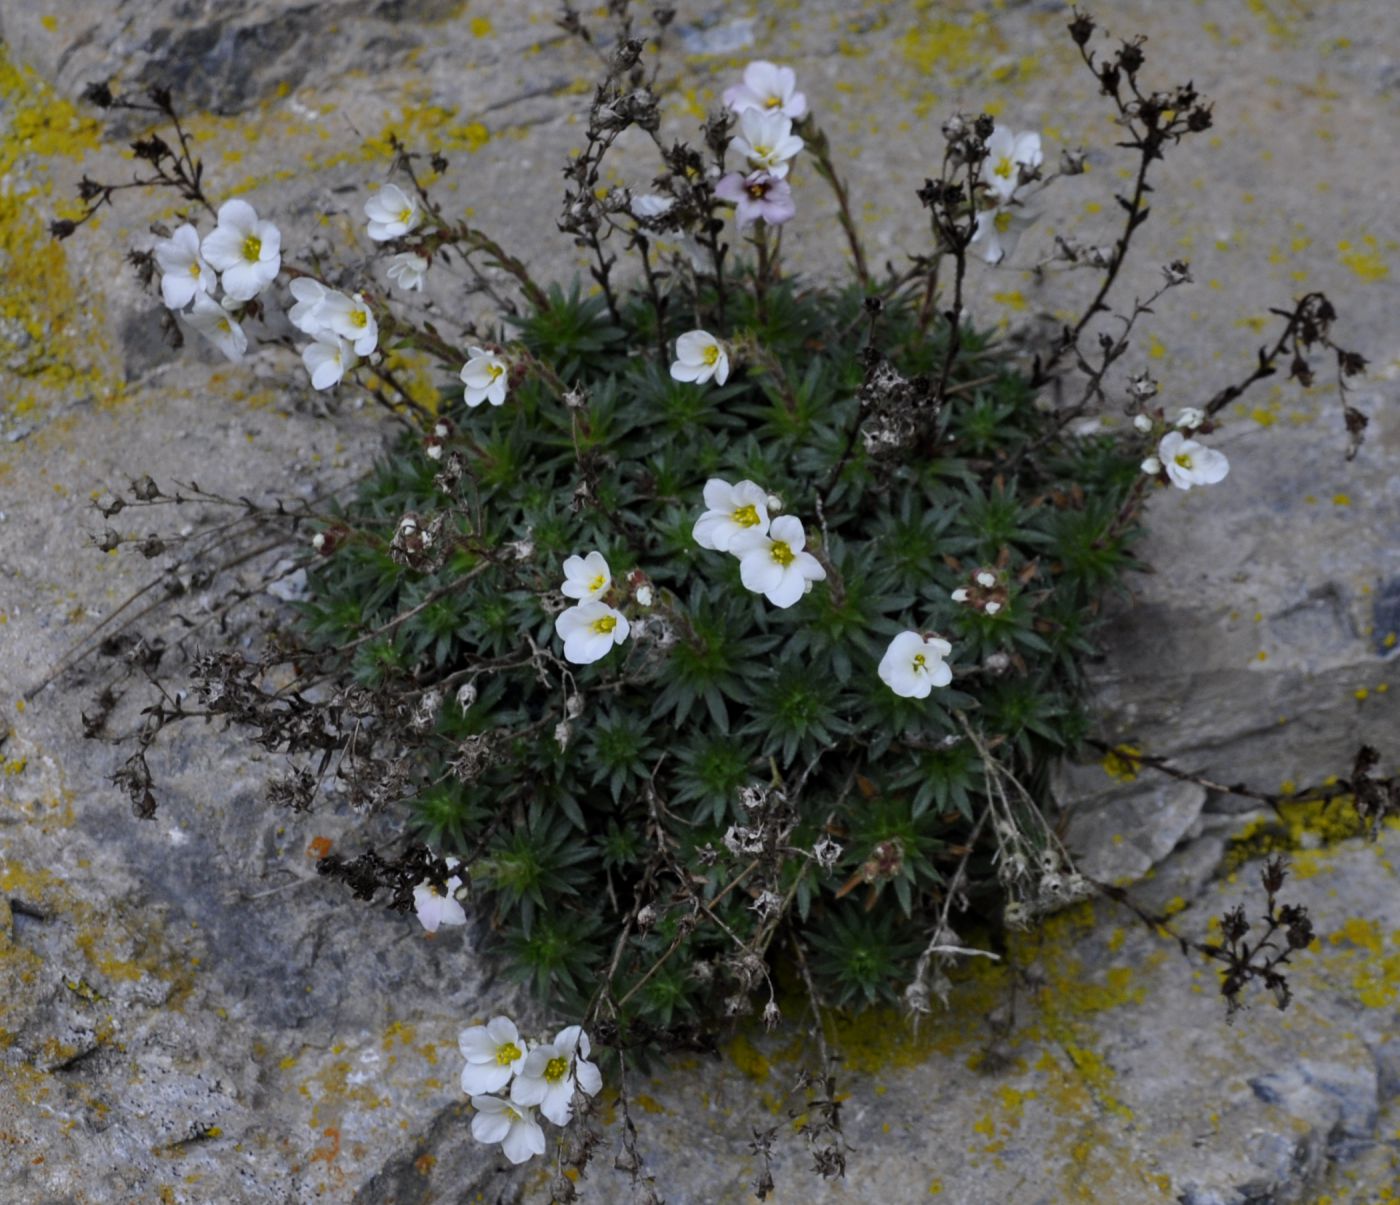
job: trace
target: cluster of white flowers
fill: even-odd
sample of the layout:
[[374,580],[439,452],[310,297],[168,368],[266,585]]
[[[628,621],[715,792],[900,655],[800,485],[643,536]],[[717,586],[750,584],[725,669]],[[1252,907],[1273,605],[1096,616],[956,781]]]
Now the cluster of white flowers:
[[467,1028],[459,1034],[459,1048],[466,1061],[461,1076],[461,1089],[470,1096],[474,1114],[471,1124],[472,1137],[486,1145],[500,1144],[506,1157],[516,1165],[545,1152],[544,1132],[535,1115],[536,1107],[544,1118],[562,1127],[571,1121],[576,1090],[593,1097],[602,1089],[602,1076],[595,1064],[587,1060],[592,1050],[588,1036],[577,1024],[558,1031],[552,1042],[526,1044],[512,1020],[498,1015],[486,1024]]
[[629,638],[630,626],[626,616],[603,600],[612,587],[612,575],[605,558],[596,549],[585,556],[573,555],[564,561],[565,580],[560,591],[576,602],[555,618],[556,632],[564,642],[564,657],[576,664],[592,664]]
[[[242,199],[231,199],[218,209],[215,229],[201,240],[195,226],[186,222],[152,248],[152,254],[162,274],[161,286],[163,301],[192,328],[221,351],[229,360],[240,360],[247,348],[247,336],[238,319],[245,304],[261,294],[276,278],[281,268],[281,233],[273,223],[259,219],[253,207]],[[215,300],[214,291],[221,284],[223,300]]]
[[[1195,486],[1215,484],[1223,480],[1229,472],[1228,459],[1222,452],[1208,447],[1191,437],[1207,424],[1207,416],[1199,408],[1189,407],[1180,411],[1172,429],[1166,432],[1159,441],[1156,453],[1142,461],[1141,469],[1147,475],[1161,479],[1182,490],[1189,490]],[[1155,427],[1152,419],[1145,415],[1140,415],[1133,421],[1138,430],[1148,433]]]
[[[461,875],[454,875],[446,880],[444,893],[427,879],[414,887],[414,906],[417,917],[427,932],[435,933],[440,926],[460,926],[466,924],[467,918],[463,907],[457,896],[463,885]],[[456,869],[460,864],[459,859],[450,856],[445,859],[449,869]]]
[[826,578],[826,571],[813,555],[805,551],[806,536],[801,521],[794,517],[785,515],[770,519],[770,511],[778,510],[781,501],[751,481],[740,481],[736,486],[716,477],[707,481],[703,493],[706,510],[695,523],[692,536],[702,548],[733,554],[739,559],[741,580],[747,589],[764,595],[772,605],[782,608],[793,606],[815,583]]
[[806,96],[797,89],[793,70],[760,59],[746,66],[742,83],[724,90],[724,102],[738,117],[739,132],[732,139],[728,148],[745,161],[746,171],[728,173],[716,183],[715,196],[736,205],[736,220],[741,230],[760,221],[770,226],[779,226],[794,216],[796,211],[788,178],[791,162],[804,146],[804,140],[793,132],[793,122],[807,114]]
[[1022,232],[1036,219],[1025,210],[1017,192],[1043,162],[1040,135],[1034,132],[1014,133],[1005,127],[996,126],[987,142],[987,156],[981,167],[980,182],[984,188],[982,208],[978,212],[971,245],[988,264],[999,264],[1013,252]]
[[290,287],[295,303],[288,312],[289,322],[313,341],[302,349],[302,358],[314,388],[321,391],[331,388],[362,358],[372,355],[378,346],[378,322],[362,294],[348,295],[326,287],[314,278],[303,276],[292,280]]

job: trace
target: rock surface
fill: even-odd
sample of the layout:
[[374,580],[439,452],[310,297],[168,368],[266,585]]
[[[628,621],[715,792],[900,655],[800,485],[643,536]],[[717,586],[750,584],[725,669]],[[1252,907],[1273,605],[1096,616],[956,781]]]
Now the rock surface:
[[[181,733],[160,755],[167,794],[156,824],[138,825],[110,783],[114,751],[81,738],[80,687],[20,697],[151,572],[148,563],[94,551],[89,493],[144,473],[262,497],[347,480],[373,454],[375,426],[356,411],[325,419],[288,358],[268,351],[231,370],[191,345],[175,354],[120,258],[168,208],[130,199],[61,246],[42,228],[82,173],[118,178],[130,168],[74,99],[89,79],[176,85],[220,196],[245,193],[301,247],[352,245],[365,183],[387,171],[387,132],[452,159],[445,193],[549,279],[568,276],[576,252],[554,228],[559,176],[593,65],[552,26],[553,3],[274,4],[265,0],[154,0],[141,6],[0,0],[0,273],[0,732],[0,1165],[17,1201],[441,1201],[546,1199],[539,1171],[507,1173],[468,1137],[457,1087],[456,1030],[515,1002],[470,956],[470,934],[428,940],[399,918],[354,908],[312,876],[307,848],[350,827],[332,807],[308,819],[271,816],[255,804],[266,767],[221,740]],[[1118,3],[1100,15],[1118,35],[1148,33],[1149,75],[1193,80],[1217,104],[1214,134],[1168,161],[1125,297],[1153,288],[1159,262],[1187,256],[1198,284],[1150,319],[1128,369],[1150,368],[1168,405],[1196,403],[1248,371],[1274,306],[1307,287],[1328,289],[1372,370],[1356,400],[1374,416],[1369,442],[1351,466],[1328,390],[1265,384],[1236,408],[1220,441],[1233,466],[1224,487],[1158,498],[1141,554],[1156,569],[1115,612],[1095,681],[1105,739],[1129,741],[1224,781],[1306,784],[1345,770],[1357,738],[1378,743],[1392,769],[1400,690],[1388,691],[1400,620],[1400,510],[1396,253],[1400,218],[1382,183],[1400,178],[1400,18],[1388,3]],[[737,1041],[724,1059],[660,1071],[634,1107],[648,1164],[671,1202],[747,1200],[752,1126],[777,1126],[778,1199],[1274,1202],[1379,1200],[1395,1181],[1396,833],[1375,850],[1350,843],[1297,855],[1322,939],[1295,976],[1296,1005],[1281,1017],[1263,1003],[1227,1029],[1211,977],[1128,920],[1073,913],[1017,949],[1014,997],[1005,970],[974,975],[916,1040],[881,1020],[844,1033],[850,1173],[844,1190],[814,1179],[784,1117],[796,1065],[781,1045]],[[684,136],[744,60],[764,53],[795,65],[848,171],[873,258],[898,262],[925,244],[917,188],[951,108],[987,109],[1056,143],[1107,146],[1114,133],[1089,77],[1073,67],[1062,4],[694,3],[679,6],[668,128]],[[1092,765],[1066,773],[1075,847],[1106,876],[1152,875],[1140,890],[1196,936],[1224,905],[1260,895],[1247,868],[1222,882],[1230,833],[1260,818],[1230,815],[1231,800],[1113,781]],[[1009,329],[1067,315],[1084,284],[1022,270],[1060,233],[1107,241],[1118,161],[1101,154],[1089,175],[1058,187],[1014,266],[979,276],[977,306]],[[786,248],[794,267],[832,273],[843,255],[826,196],[806,180]],[[602,1155],[583,1187],[592,1200],[626,1193]],[[626,181],[643,187],[652,169],[637,144],[619,159]]]

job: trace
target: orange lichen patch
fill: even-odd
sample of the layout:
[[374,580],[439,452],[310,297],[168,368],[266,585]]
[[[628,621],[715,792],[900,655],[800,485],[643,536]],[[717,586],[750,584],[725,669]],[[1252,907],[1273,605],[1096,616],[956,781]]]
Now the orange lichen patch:
[[332,848],[333,843],[331,839],[323,836],[314,837],[309,843],[306,852],[306,856],[319,860],[327,856]]

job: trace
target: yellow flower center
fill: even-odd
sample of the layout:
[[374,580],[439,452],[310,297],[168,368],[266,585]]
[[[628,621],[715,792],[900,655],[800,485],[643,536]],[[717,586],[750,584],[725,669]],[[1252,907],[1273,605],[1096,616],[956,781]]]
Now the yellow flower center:
[[411,206],[406,206],[400,210],[397,216],[398,223],[407,224],[411,219],[413,215],[413,211]]
[[750,504],[738,508],[732,512],[731,517],[734,522],[745,528],[759,525],[760,519],[755,506]]
[[998,161],[994,169],[994,174],[1005,179],[1011,177],[1014,167],[1013,160],[1008,156],[1003,156]]
[[604,574],[598,574],[590,580],[588,588],[589,592],[597,592],[603,589],[606,584],[607,579]]
[[747,186],[746,190],[751,198],[755,200],[763,199],[766,195],[768,191],[768,185],[765,183],[755,183]]
[[248,261],[256,263],[260,260],[262,245],[262,240],[255,235],[250,234],[244,239],[242,250],[243,258]]
[[201,274],[201,270],[198,262],[192,262],[190,265],[190,275],[195,278],[198,278]]
[[770,109],[779,108],[782,102],[780,97],[774,96],[770,96],[765,99],[764,104],[765,108]]
[[616,627],[617,621],[615,617],[611,615],[607,615],[600,618],[593,622],[591,626],[592,631],[597,634],[609,634],[613,632]]
[[562,1057],[556,1057],[548,1061],[544,1070],[544,1077],[551,1083],[557,1083],[563,1080],[568,1070],[568,1060]]
[[795,554],[788,543],[778,540],[772,541],[771,554],[772,560],[780,566],[786,567],[794,561]]
[[516,1044],[512,1042],[507,1042],[498,1047],[496,1061],[500,1066],[510,1066],[520,1059],[522,1053]]
[[523,1120],[522,1114],[507,1104],[505,1111],[508,1118],[511,1122],[517,1122]]
[[487,365],[487,371],[493,383],[504,373],[504,369],[502,365],[493,362]]
[[927,667],[926,656],[922,653],[918,653],[913,659],[913,666],[915,670],[924,671]]
[[1012,222],[1012,214],[1007,210],[1001,210],[996,215],[994,219],[994,226],[997,232],[1003,234],[1008,231]]
[[712,344],[706,348],[702,354],[703,363],[708,366],[714,366],[718,361],[720,354],[720,347],[716,344]]
[[759,145],[755,144],[752,148],[754,158],[765,159],[772,153],[772,148],[764,145]]
[[1193,467],[1192,460],[1189,454],[1183,452],[1176,455],[1174,459],[1175,463],[1180,467],[1184,469],[1189,470]]
[[356,310],[352,311],[350,319],[352,326],[362,329],[366,327],[368,319],[368,315],[364,310]]
[[231,333],[231,326],[229,320],[226,318],[221,318],[216,325],[216,329],[224,333]]

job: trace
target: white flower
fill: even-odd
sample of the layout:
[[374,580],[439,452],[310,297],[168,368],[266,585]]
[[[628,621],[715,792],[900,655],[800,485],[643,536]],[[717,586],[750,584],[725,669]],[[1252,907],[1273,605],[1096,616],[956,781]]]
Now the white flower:
[[299,330],[315,338],[325,333],[328,329],[321,316],[322,305],[334,291],[326,289],[320,282],[310,277],[296,277],[290,283],[289,288],[296,302],[288,311],[288,320]]
[[535,1155],[543,1155],[546,1148],[544,1133],[534,1115],[533,1109],[527,1106],[516,1106],[493,1095],[473,1095],[471,1103],[476,1111],[471,1120],[471,1135],[479,1142],[489,1145],[500,1143],[504,1154],[514,1164],[523,1163]]
[[990,616],[998,613],[1001,608],[1001,603],[994,600],[989,600],[984,605],[983,609],[985,614]]
[[987,157],[982,164],[981,173],[982,179],[999,203],[1008,202],[1020,183],[1021,168],[1034,169],[1043,162],[1040,135],[1034,132],[1014,133],[1005,127],[996,126],[987,143]]
[[891,641],[878,667],[879,678],[897,694],[903,697],[926,698],[934,687],[945,687],[952,681],[952,671],[944,659],[952,652],[951,643],[936,637],[925,637],[921,632],[910,630],[900,634]]
[[[442,893],[427,879],[414,887],[414,904],[416,915],[428,933],[435,933],[440,926],[458,926],[466,924],[466,914],[455,893],[463,886],[460,876],[455,875],[446,880],[446,892]],[[450,870],[460,864],[456,857],[447,857],[446,862]]]
[[1174,425],[1179,429],[1195,429],[1201,427],[1206,422],[1206,416],[1200,408],[1188,407],[1180,411]]
[[1152,476],[1156,476],[1161,473],[1162,469],[1161,461],[1155,456],[1150,456],[1141,462],[1140,468],[1143,473]]
[[317,532],[312,538],[311,543],[314,550],[319,552],[324,549],[326,541],[326,536],[324,532]]
[[969,594],[969,589],[962,587],[952,591],[950,596],[953,602],[964,603],[968,600]]
[[484,1026],[473,1026],[459,1032],[459,1048],[466,1061],[461,1076],[462,1091],[470,1095],[494,1092],[504,1087],[523,1066],[527,1053],[515,1023],[505,1016],[496,1016]]
[[804,93],[796,91],[796,79],[793,69],[758,60],[748,64],[744,72],[742,84],[729,87],[723,92],[723,101],[733,112],[742,113],[751,110],[763,112],[780,112],[793,121],[804,116],[808,110]]
[[356,359],[351,348],[344,339],[332,333],[325,333],[302,349],[302,359],[310,377],[313,388],[319,391],[330,389],[340,382],[348,369],[354,366]]
[[460,378],[466,387],[464,400],[469,407],[475,407],[485,401],[494,406],[502,405],[506,396],[508,381],[508,364],[500,355],[475,346],[469,349],[470,357],[461,371]]
[[427,446],[425,450],[425,455],[430,459],[436,461],[441,460],[443,453],[442,445],[434,443]]
[[1158,447],[1158,457],[1172,484],[1183,490],[1189,490],[1192,486],[1214,484],[1224,479],[1229,469],[1228,461],[1224,454],[1185,437],[1180,431],[1172,431],[1164,436]]
[[577,1087],[592,1097],[601,1089],[601,1075],[596,1065],[585,1060],[589,1050],[588,1037],[578,1025],[560,1031],[553,1043],[539,1046],[531,1051],[511,1087],[511,1101],[517,1105],[538,1106],[542,1114],[557,1125],[564,1126],[571,1120],[573,1095]]
[[997,265],[1013,253],[1021,235],[1036,219],[1037,215],[1028,214],[1019,208],[999,206],[978,213],[973,236],[969,243],[988,264]]
[[641,194],[633,197],[630,204],[631,213],[638,218],[654,218],[662,216],[670,210],[675,204],[674,198],[653,194]]
[[396,254],[390,260],[387,267],[387,274],[391,282],[406,291],[417,291],[423,288],[430,262],[421,256],[410,252]]
[[637,604],[644,608],[650,608],[653,604],[654,599],[653,588],[649,585],[643,585],[636,590],[635,597]]
[[975,577],[976,584],[985,589],[992,589],[996,584],[996,579],[994,574],[989,571],[984,570],[977,573]]
[[1134,418],[1133,423],[1136,430],[1142,433],[1147,433],[1151,431],[1154,425],[1152,420],[1148,415],[1140,414]]
[[669,368],[672,379],[685,382],[705,383],[713,377],[718,385],[725,385],[729,371],[729,358],[724,345],[707,331],[697,329],[684,333],[676,340],[676,360]]
[[801,521],[794,516],[784,515],[773,520],[768,534],[753,528],[734,535],[727,550],[739,557],[741,581],[748,590],[764,594],[770,603],[780,608],[791,607],[805,594],[809,582],[826,579],[826,572],[817,559],[805,551],[805,534]]
[[792,120],[781,111],[750,108],[740,113],[740,133],[731,140],[728,148],[747,159],[751,170],[760,169],[779,179],[786,177],[789,171],[789,161],[804,148],[804,141],[792,132]]
[[327,291],[315,313],[316,319],[328,330],[348,341],[358,356],[367,356],[376,349],[378,338],[377,321],[362,296],[358,293],[351,297],[337,291]]
[[171,309],[182,310],[192,301],[196,293],[209,291],[214,272],[201,254],[199,236],[193,224],[185,223],[178,227],[170,238],[157,243],[151,251],[162,272],[161,287],[164,303]]
[[583,602],[591,602],[601,597],[609,588],[612,580],[610,570],[603,555],[595,550],[583,557],[575,555],[566,559],[563,566],[566,579],[560,590],[567,597]]
[[247,346],[247,336],[239,324],[221,304],[215,301],[206,293],[196,293],[192,310],[183,316],[191,327],[215,346],[231,361],[241,360]]
[[369,237],[375,241],[388,241],[408,233],[418,225],[421,218],[417,199],[404,193],[396,184],[386,184],[364,203],[364,212],[369,220],[368,229]]
[[764,490],[753,482],[746,480],[733,485],[721,479],[709,479],[704,487],[703,496],[707,509],[695,523],[692,534],[696,542],[703,548],[723,552],[730,551],[733,539],[742,532],[753,530],[765,535],[769,527],[768,498]]
[[272,222],[259,220],[254,208],[246,201],[234,199],[224,203],[218,211],[216,228],[203,241],[202,250],[205,260],[220,272],[223,288],[227,297],[240,301],[249,300],[261,293],[276,277],[280,269],[280,231]]
[[621,613],[599,601],[591,601],[569,607],[557,616],[555,622],[556,632],[564,642],[564,657],[572,663],[583,665],[595,662],[626,640],[629,633],[629,623]]

